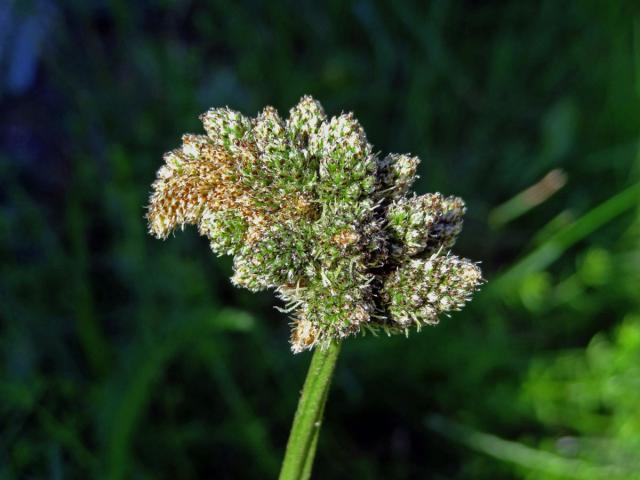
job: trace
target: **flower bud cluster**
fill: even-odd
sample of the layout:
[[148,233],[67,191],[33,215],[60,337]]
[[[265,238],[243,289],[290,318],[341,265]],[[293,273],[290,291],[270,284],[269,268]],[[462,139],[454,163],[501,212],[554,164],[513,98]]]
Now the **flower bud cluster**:
[[422,196],[403,197],[390,204],[387,210],[387,220],[393,243],[394,255],[402,257],[413,257],[422,253],[429,255],[439,249],[447,250],[452,247],[462,228],[463,216],[466,210],[464,201],[458,197],[444,197],[439,193],[420,195]]
[[416,156],[392,154],[380,159],[368,142],[364,130],[351,113],[328,119],[319,103],[307,95],[291,110],[287,119],[282,119],[276,110],[268,106],[253,120],[227,108],[211,109],[201,117],[207,135],[184,135],[182,147],[168,153],[153,185],[148,214],[150,232],[158,238],[166,238],[171,231],[187,224],[196,224],[201,234],[207,237],[216,255],[234,255],[233,284],[255,291],[272,288],[287,304],[286,311],[292,314],[291,348],[295,353],[361,332],[382,330],[388,333],[406,333],[410,327],[436,323],[440,315],[462,308],[483,280],[476,264],[448,253],[461,229],[465,207],[462,199],[434,194],[418,196],[409,193],[419,161]]

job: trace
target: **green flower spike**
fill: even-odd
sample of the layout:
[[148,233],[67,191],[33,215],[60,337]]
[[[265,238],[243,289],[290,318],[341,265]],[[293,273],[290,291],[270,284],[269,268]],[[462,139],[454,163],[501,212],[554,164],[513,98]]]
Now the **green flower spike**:
[[164,239],[173,229],[192,223],[208,238],[216,255],[234,255],[233,284],[255,291],[271,288],[285,301],[292,316],[291,350],[297,353],[317,346],[323,349],[336,340],[367,331],[383,331],[389,334],[406,333],[410,328],[437,323],[441,315],[462,308],[483,281],[477,264],[448,253],[461,229],[465,206],[461,198],[430,194],[418,196],[409,192],[420,159],[413,156],[392,154],[380,159],[368,142],[364,130],[351,113],[328,119],[320,103],[305,95],[284,120],[269,106],[253,120],[227,108],[211,109],[201,117],[207,135],[184,135],[182,148],[167,153],[154,183],[148,213],[150,233]]

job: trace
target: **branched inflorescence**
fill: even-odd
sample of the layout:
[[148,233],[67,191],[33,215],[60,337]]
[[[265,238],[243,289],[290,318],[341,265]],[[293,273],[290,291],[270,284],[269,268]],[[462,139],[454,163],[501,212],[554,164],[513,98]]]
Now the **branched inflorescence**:
[[182,147],[166,154],[153,186],[148,213],[150,233],[164,239],[174,228],[194,223],[209,240],[214,253],[234,255],[233,283],[253,291],[274,288],[292,313],[292,351],[298,352],[368,330],[403,334],[411,327],[437,323],[439,316],[462,307],[482,281],[480,269],[472,262],[448,253],[461,229],[465,206],[461,199],[436,193],[417,196],[409,192],[420,160],[415,156],[391,154],[381,159],[373,150],[360,123],[349,113],[328,119],[319,103],[305,95],[284,120],[269,106],[253,120],[226,108],[211,109],[201,117],[207,135],[184,135]]

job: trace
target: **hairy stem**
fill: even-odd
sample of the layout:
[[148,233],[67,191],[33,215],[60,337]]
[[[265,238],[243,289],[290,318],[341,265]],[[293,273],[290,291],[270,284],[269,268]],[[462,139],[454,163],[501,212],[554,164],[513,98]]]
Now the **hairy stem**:
[[335,341],[326,350],[316,349],[313,355],[293,422],[279,478],[281,480],[302,480],[310,477],[318,439],[324,409],[341,344]]

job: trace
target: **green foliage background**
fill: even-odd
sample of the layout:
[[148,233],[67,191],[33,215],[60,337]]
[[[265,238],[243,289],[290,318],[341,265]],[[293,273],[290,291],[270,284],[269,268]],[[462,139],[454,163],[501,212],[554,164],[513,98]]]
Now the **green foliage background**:
[[[489,283],[466,310],[408,339],[368,337],[347,341],[340,358],[316,461],[316,478],[536,478],[633,478],[640,469],[640,163],[638,156],[640,11],[633,2],[558,1],[524,2],[386,2],[370,0],[316,2],[70,1],[7,2],[0,58],[0,478],[273,478],[277,472],[309,356],[289,354],[287,318],[273,308],[272,294],[253,294],[230,287],[230,260],[214,257],[193,229],[160,243],[146,234],[144,205],[162,153],[178,145],[180,133],[201,131],[197,116],[209,107],[227,105],[252,116],[267,103],[284,112],[307,92],[320,100],[330,114],[354,110],[375,147],[384,152],[411,152],[423,158],[417,191],[461,195],[470,207],[457,253],[481,261]],[[565,171],[567,184],[539,205],[518,194],[556,168]],[[31,60],[34,74],[20,85],[21,68]],[[39,33],[39,42],[19,42],[23,31]]]

